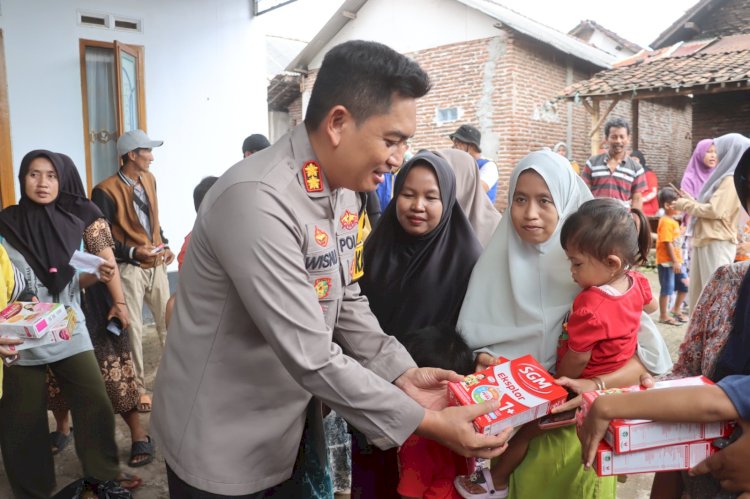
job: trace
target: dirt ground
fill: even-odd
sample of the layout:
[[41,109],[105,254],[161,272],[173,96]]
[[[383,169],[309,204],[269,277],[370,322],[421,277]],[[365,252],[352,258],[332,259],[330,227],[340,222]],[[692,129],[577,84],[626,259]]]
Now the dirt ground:
[[[156,441],[157,454],[156,459],[150,464],[144,467],[132,469],[123,464],[123,468],[128,472],[136,474],[144,479],[144,484],[133,495],[138,498],[149,499],[160,499],[168,497],[168,492],[164,462],[159,452],[159,445]],[[79,478],[82,472],[74,451],[73,445],[70,445],[55,458],[58,489]],[[637,499],[648,498],[653,475],[649,474],[627,476],[627,481],[618,485],[618,498],[627,499]],[[144,352],[147,376],[147,386],[151,390],[160,354],[159,342],[154,328],[148,328],[144,340]],[[662,324],[658,324],[675,360],[678,347],[687,329],[685,325],[676,327]],[[116,436],[120,452],[120,463],[127,463],[129,455],[130,443],[129,431],[122,419],[117,418]],[[4,471],[4,467],[0,466],[0,498],[8,498],[12,496]],[[651,283],[653,291],[658,294],[659,285],[656,272],[647,270],[645,273]],[[141,421],[148,429],[149,421],[149,414],[141,414]],[[50,428],[54,428],[54,421],[50,413]],[[348,497],[348,494],[337,494],[337,497]]]

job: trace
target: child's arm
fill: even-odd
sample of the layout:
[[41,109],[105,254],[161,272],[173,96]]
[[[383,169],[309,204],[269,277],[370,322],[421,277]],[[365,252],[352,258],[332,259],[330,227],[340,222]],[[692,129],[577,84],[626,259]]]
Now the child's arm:
[[568,349],[561,360],[557,373],[558,377],[565,376],[571,378],[578,378],[584,370],[588,363],[591,357],[592,351],[590,350],[586,352],[578,352]]
[[590,467],[595,457],[598,444],[604,436],[611,419],[648,419],[669,422],[708,422],[738,419],[738,414],[736,408],[725,392],[718,385],[669,388],[632,393],[617,394],[601,396],[595,400],[579,433],[583,451],[583,458],[586,468]]
[[682,270],[681,263],[677,260],[675,251],[674,250],[674,246],[672,241],[667,242],[663,242],[666,246],[667,250],[670,260],[673,264],[673,270],[675,274],[680,274]]
[[651,302],[644,304],[643,310],[648,314],[651,314],[657,311],[659,307],[658,300],[657,296],[652,296]]

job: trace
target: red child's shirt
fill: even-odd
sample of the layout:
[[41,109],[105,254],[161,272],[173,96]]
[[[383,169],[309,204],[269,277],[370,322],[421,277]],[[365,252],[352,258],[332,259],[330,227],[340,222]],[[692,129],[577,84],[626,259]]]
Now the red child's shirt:
[[461,499],[452,482],[456,476],[469,474],[473,467],[473,460],[462,457],[432,440],[413,435],[404,442],[398,452],[400,477],[397,491],[400,495],[410,497],[422,497],[426,499]]
[[632,281],[631,287],[622,295],[614,296],[597,287],[592,287],[582,290],[574,301],[567,325],[567,341],[561,341],[558,350],[558,364],[567,350],[578,352],[592,352],[590,360],[580,377],[584,378],[611,373],[622,367],[635,353],[637,345],[637,336],[644,305],[652,301],[652,292],[648,281],[640,272],[628,271],[628,275]]

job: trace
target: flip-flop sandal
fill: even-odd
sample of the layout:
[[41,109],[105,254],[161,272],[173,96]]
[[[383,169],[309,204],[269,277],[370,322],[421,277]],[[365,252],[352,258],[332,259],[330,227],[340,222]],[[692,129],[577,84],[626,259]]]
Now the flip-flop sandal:
[[674,319],[670,318],[666,319],[657,321],[661,324],[664,324],[672,326],[677,326],[681,325],[679,322]]
[[[151,463],[154,459],[154,445],[151,437],[147,435],[147,441],[134,441],[131,446],[130,458],[128,464],[131,467],[141,467]],[[141,456],[148,456],[144,459],[136,461],[135,458]]]
[[128,490],[135,490],[143,484],[143,480],[138,476],[122,472],[118,476],[114,481],[122,488]]
[[73,429],[71,426],[70,431],[67,436],[64,433],[57,431],[50,432],[49,439],[50,445],[52,449],[52,456],[56,455],[66,448],[72,439],[73,435]]
[[146,413],[151,412],[152,406],[152,398],[147,394],[145,393],[140,395],[139,400],[137,404],[137,408],[138,412],[142,413]]
[[[499,490],[495,488],[492,478],[491,472],[489,468],[483,467],[470,476],[459,476],[454,479],[454,486],[461,497],[468,499],[503,499],[508,497],[509,493],[509,488]],[[483,492],[479,493],[473,493],[464,486],[463,481],[464,478],[468,478],[473,484],[482,488]]]
[[688,318],[685,316],[681,314],[671,313],[672,318],[678,322],[683,324],[688,322]]

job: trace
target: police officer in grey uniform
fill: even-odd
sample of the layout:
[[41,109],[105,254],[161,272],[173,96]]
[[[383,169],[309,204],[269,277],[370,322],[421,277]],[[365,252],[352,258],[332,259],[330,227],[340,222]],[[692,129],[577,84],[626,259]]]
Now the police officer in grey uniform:
[[[461,380],[457,374],[437,369],[419,369],[399,342],[382,332],[355,280],[362,270],[356,258],[361,229],[359,199],[354,191],[373,191],[386,172],[401,164],[407,141],[416,127],[416,100],[429,91],[429,79],[417,64],[380,43],[353,41],[334,47],[325,57],[312,93],[304,122],[277,143],[230,168],[208,192],[200,208],[182,270],[169,336],[156,381],[152,423],[166,460],[172,497],[302,497],[297,471],[323,459],[320,401],[326,403],[382,449],[398,446],[413,432],[437,440],[464,455],[491,457],[501,453],[508,435],[486,437],[475,432],[471,420],[498,407],[494,402],[472,407],[445,407],[446,380]],[[305,463],[298,458],[303,433],[318,451],[304,453]]]

